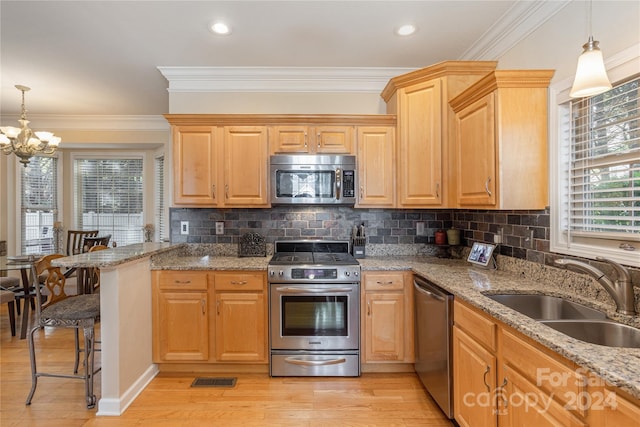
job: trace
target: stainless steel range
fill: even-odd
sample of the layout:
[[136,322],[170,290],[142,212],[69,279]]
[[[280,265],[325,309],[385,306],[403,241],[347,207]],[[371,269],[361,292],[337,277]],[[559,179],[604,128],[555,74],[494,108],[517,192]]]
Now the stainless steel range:
[[270,371],[272,376],[360,376],[360,267],[357,261],[349,252],[349,242],[341,241],[302,240],[298,241],[281,241],[275,243],[275,252],[268,266],[270,325]]

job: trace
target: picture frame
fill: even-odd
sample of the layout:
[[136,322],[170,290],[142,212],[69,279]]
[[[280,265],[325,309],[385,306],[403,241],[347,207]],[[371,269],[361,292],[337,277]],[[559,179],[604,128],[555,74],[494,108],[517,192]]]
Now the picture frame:
[[492,255],[494,250],[496,246],[488,243],[474,242],[474,243],[467,259],[467,261],[475,265],[484,267],[488,267],[493,261]]

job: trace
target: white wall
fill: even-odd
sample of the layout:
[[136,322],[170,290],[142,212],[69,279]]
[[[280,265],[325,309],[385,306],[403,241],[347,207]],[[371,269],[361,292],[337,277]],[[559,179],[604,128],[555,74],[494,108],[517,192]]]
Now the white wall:
[[[535,31],[499,58],[499,68],[504,69],[531,68],[547,68],[556,70],[552,83],[574,77],[578,57],[582,51],[582,46],[588,39],[588,24],[587,17],[588,3],[583,1],[573,1]],[[592,32],[594,39],[600,42],[600,46],[606,63],[607,58],[640,42],[640,2],[635,0],[625,1],[601,1],[593,1],[592,12]]]

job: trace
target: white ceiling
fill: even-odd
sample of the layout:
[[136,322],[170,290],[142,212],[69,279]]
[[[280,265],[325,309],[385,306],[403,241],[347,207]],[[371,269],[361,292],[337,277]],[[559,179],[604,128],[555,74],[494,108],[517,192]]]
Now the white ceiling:
[[[310,1],[114,1],[19,1],[1,0],[0,5],[0,67],[1,89],[0,110],[3,115],[18,114],[21,94],[14,88],[15,83],[31,86],[26,102],[30,115],[156,115],[168,112],[168,83],[157,67],[400,67],[419,68],[444,60],[467,59],[494,59],[498,49],[511,47],[500,43],[501,35],[514,33],[514,29],[527,28],[539,25],[567,2],[556,2],[553,10],[540,13],[539,8],[554,2],[532,1],[430,1]],[[225,19],[233,29],[230,36],[217,36],[208,31],[208,24],[215,19]],[[403,39],[394,34],[394,29],[405,23],[414,23],[419,32]]]

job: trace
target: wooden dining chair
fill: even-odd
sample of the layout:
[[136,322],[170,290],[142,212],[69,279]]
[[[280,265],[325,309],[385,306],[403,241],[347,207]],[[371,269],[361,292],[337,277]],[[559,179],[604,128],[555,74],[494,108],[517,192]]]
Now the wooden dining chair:
[[99,231],[97,230],[68,230],[67,235],[66,254],[70,256],[79,254],[84,252],[84,247],[85,243],[84,241],[86,237],[94,237],[98,235]]
[[99,246],[103,246],[107,247],[111,239],[111,234],[100,236],[88,236],[84,238],[83,252],[89,252],[92,247]]
[[10,326],[11,333],[12,337],[16,335],[16,330],[15,307],[15,300],[16,298],[14,292],[7,290],[0,290],[0,304],[8,304],[8,310]]
[[[99,294],[68,296],[64,290],[66,278],[59,268],[51,265],[51,260],[65,256],[60,254],[54,254],[43,257],[36,265],[46,266],[48,273],[45,285],[51,296],[42,310],[37,305],[35,325],[28,334],[29,355],[32,374],[32,386],[26,401],[26,405],[30,405],[36,389],[38,378],[45,377],[68,378],[85,380],[85,401],[88,409],[95,408],[96,398],[94,394],[94,376],[100,369],[95,370],[95,325],[100,315],[100,298]],[[34,337],[35,332],[46,327],[59,327],[75,329],[75,352],[76,356],[73,375],[43,372],[39,371],[37,367]],[[78,375],[79,359],[80,352],[84,354],[84,371],[83,375]],[[84,348],[80,348],[79,341],[79,333],[82,329],[84,336]]]

